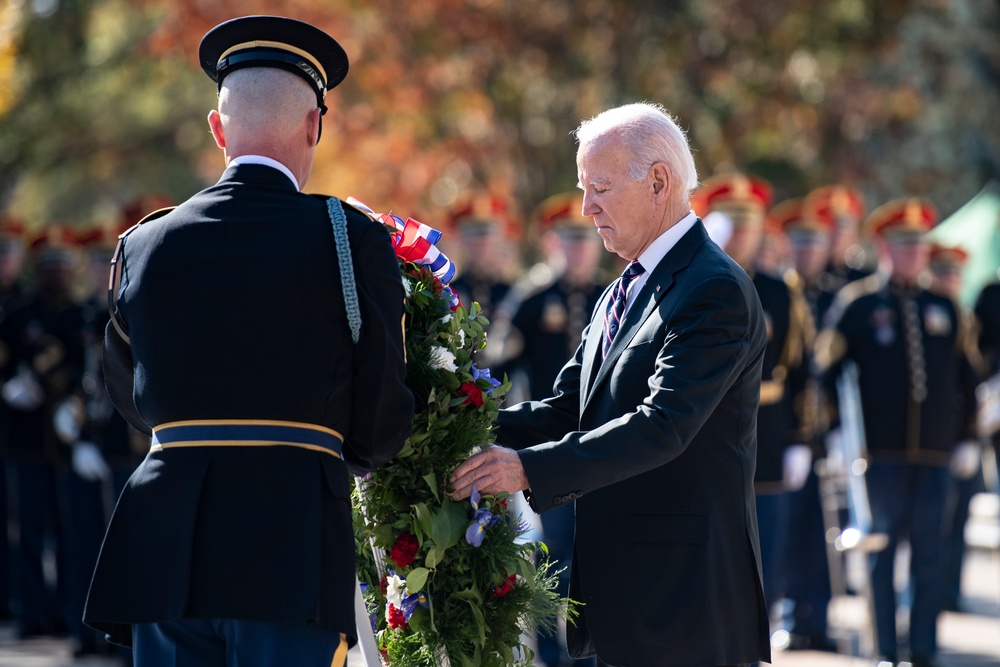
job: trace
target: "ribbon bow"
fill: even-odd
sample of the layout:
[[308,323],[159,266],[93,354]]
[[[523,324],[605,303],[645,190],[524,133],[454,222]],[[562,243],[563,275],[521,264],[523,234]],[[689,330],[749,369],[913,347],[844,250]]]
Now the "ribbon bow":
[[453,311],[460,305],[458,295],[447,285],[455,276],[456,268],[452,261],[435,246],[442,236],[441,232],[412,218],[407,218],[405,222],[399,217],[391,214],[379,214],[357,199],[349,196],[347,203],[370,215],[374,219],[389,227],[391,240],[397,257],[405,261],[429,268],[435,276],[442,282],[449,295],[449,303]]

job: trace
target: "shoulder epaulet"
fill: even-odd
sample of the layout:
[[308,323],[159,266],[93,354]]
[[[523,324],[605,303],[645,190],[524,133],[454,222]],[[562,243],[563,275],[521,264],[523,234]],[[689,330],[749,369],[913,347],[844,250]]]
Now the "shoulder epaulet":
[[142,225],[160,218],[163,217],[174,210],[177,206],[171,206],[155,210],[147,214],[131,227],[124,231],[119,237],[119,239],[124,238],[137,228]]
[[345,211],[350,210],[358,213],[376,222],[381,222],[375,217],[375,213],[373,211],[362,208],[350,203],[346,200],[335,197],[331,195],[327,195],[318,193],[310,193],[310,196],[314,197],[324,202],[335,198],[339,200],[342,206]]

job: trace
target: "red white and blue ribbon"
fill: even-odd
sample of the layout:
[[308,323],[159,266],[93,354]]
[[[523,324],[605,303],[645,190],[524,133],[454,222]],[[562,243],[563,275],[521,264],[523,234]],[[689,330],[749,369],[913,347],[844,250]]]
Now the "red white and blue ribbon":
[[444,285],[449,295],[449,301],[453,310],[460,304],[457,294],[448,285],[455,275],[456,268],[452,261],[434,245],[441,239],[441,232],[412,218],[403,219],[396,215],[375,213],[370,207],[355,198],[349,196],[347,203],[370,215],[374,219],[379,221],[390,228],[390,234],[396,255],[401,259],[422,266],[427,266]]

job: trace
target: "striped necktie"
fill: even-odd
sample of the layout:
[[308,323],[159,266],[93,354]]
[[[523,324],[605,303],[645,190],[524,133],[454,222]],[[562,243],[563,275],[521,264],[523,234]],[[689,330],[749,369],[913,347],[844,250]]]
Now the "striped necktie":
[[617,333],[626,309],[626,301],[629,285],[646,270],[637,260],[632,260],[626,267],[612,293],[612,297],[605,315],[605,333],[602,343],[602,360],[607,356],[614,338]]

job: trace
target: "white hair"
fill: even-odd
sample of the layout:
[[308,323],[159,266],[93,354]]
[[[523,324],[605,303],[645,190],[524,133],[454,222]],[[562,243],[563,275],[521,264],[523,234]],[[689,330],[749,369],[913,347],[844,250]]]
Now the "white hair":
[[292,130],[302,123],[306,114],[317,105],[316,95],[310,85],[299,76],[278,68],[264,67],[254,67],[237,70],[224,78],[219,95],[219,111],[225,127],[235,122],[241,131],[251,134],[267,132],[272,136]]
[[611,133],[616,133],[631,156],[628,173],[631,178],[638,180],[647,176],[649,167],[658,162],[666,163],[673,175],[685,186],[685,197],[698,185],[696,168],[685,133],[662,105],[646,102],[639,102],[625,105],[607,110],[588,120],[583,121],[573,133],[582,147],[601,137]]

